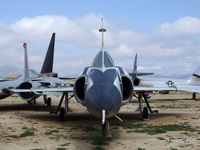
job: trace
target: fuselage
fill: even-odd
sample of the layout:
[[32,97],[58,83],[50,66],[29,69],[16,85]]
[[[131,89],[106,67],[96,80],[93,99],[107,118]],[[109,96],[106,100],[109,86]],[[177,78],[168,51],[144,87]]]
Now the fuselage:
[[106,114],[106,117],[110,117],[117,113],[121,107],[123,98],[120,83],[119,76],[116,68],[110,68],[106,70],[92,69],[92,67],[90,71],[89,71],[87,84],[85,96],[86,106],[89,111],[94,115],[98,117],[101,117],[102,110],[105,110]]
[[[90,67],[86,67],[80,77],[76,80],[75,84],[74,89],[75,96],[77,100],[87,107],[88,111],[93,115],[100,118],[102,115],[102,111],[103,109],[106,113],[106,118],[112,117],[114,115],[118,113],[120,109],[124,102],[124,101],[128,101],[131,99],[133,91],[133,85],[131,80],[128,74],[124,75],[126,74],[121,73],[119,67],[116,67],[111,57],[108,53],[104,51],[100,51],[95,58],[91,66]],[[126,82],[129,86],[129,91],[127,92],[128,97],[124,96],[126,89],[125,84],[123,84],[124,78],[126,78],[128,82]]]

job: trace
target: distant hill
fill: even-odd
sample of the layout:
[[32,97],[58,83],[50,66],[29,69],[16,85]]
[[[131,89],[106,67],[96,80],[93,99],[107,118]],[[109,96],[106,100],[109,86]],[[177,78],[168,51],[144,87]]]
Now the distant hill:
[[[0,67],[0,77],[14,76],[18,76],[23,75],[24,71],[25,70],[16,67],[4,66],[2,67]],[[37,72],[35,70],[31,69],[30,70],[30,76],[32,77],[36,76]]]
[[0,76],[18,76],[22,74],[23,70],[15,67],[5,66],[1,67],[0,68]]

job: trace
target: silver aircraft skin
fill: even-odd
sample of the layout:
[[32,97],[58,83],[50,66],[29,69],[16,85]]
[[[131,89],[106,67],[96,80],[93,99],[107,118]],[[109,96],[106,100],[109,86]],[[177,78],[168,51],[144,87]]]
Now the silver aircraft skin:
[[[133,73],[131,74],[134,86],[134,89],[137,90],[137,87],[142,88],[150,88],[153,90],[155,86],[155,89],[160,88],[158,91],[162,91],[162,88],[165,92],[165,90],[172,91],[176,90],[177,91],[183,91],[195,93],[200,93],[200,66],[197,67],[196,71],[192,74],[191,75],[189,79],[169,79],[165,78],[151,77],[149,80],[147,76],[145,79],[142,79],[137,77],[141,75],[137,73],[137,54],[136,54],[134,62],[134,66]],[[145,75],[151,75],[151,72],[150,74],[148,73],[146,74],[145,72]]]

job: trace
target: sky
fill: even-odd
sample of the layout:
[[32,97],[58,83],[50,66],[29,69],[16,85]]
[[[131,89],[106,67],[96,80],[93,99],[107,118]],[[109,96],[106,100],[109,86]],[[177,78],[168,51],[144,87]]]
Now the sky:
[[71,1],[61,0],[33,0],[35,1],[19,0],[14,1],[8,0],[2,0],[0,7],[0,68],[10,67],[23,68],[23,52],[22,43],[27,41],[28,45],[29,62],[30,68],[40,71],[42,65],[52,32],[56,32],[56,41],[54,63],[54,71],[61,75],[76,75],[80,73],[84,67],[90,65],[101,46],[101,34],[97,31],[101,26],[101,17],[104,17],[104,25],[107,30],[105,37],[105,48],[110,53],[114,60],[115,64],[123,67],[128,71],[132,71],[134,58],[135,54],[138,53],[138,70],[141,72],[153,72],[157,74],[167,75],[180,74],[192,74],[200,63],[200,0],[176,0],[172,1],[166,0],[125,0],[121,1],[113,0],[75,0]]

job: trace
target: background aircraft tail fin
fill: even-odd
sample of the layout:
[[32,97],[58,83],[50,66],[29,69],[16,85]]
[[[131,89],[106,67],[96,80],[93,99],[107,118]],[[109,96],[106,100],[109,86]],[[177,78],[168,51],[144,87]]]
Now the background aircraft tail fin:
[[55,33],[53,33],[50,41],[49,46],[47,51],[46,56],[44,60],[43,67],[42,65],[41,73],[52,73],[53,69],[54,54],[55,40]]
[[192,75],[192,76],[187,82],[187,84],[194,85],[200,85],[200,66],[197,67],[197,68]]
[[134,62],[133,71],[132,78],[133,80],[137,78],[138,74],[137,69],[137,53],[136,53]]
[[30,77],[29,76],[29,69],[28,56],[27,47],[27,43],[25,43],[23,44],[24,52],[24,81],[28,81]]
[[128,74],[132,77],[133,82],[135,79],[138,79],[138,76],[151,75],[155,74],[153,73],[144,73],[138,72],[137,67],[137,53],[136,53],[134,61],[133,70],[133,72]]

